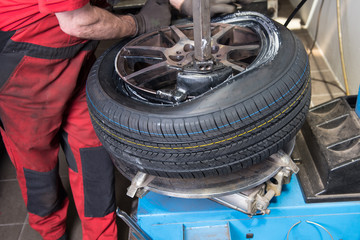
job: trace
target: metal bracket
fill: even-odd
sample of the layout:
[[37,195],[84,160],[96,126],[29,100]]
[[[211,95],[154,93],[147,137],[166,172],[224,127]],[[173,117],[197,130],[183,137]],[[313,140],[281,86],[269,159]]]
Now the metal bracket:
[[256,199],[258,195],[259,196],[264,195],[265,191],[265,184],[261,184],[261,185],[247,191],[242,192],[223,196],[210,198],[210,200],[212,200],[220,204],[236,210],[244,213],[246,214],[253,215],[255,214],[248,214],[250,213],[254,213],[258,211],[258,207],[256,203]]
[[137,173],[133,179],[132,178],[131,185],[128,187],[127,192],[127,196],[132,197],[130,198],[136,197],[134,196],[140,197],[144,196],[148,191],[143,188],[148,185],[155,177],[156,176],[149,175],[145,173],[141,172],[137,172]]
[[276,164],[282,167],[283,167],[275,176],[268,181],[266,183],[266,190],[268,191],[272,190],[275,194],[275,196],[279,196],[281,193],[283,184],[287,184],[290,182],[292,173],[296,174],[299,170],[298,166],[293,162],[289,155],[284,152],[281,149],[280,151],[270,156],[270,160],[272,161]]
[[269,180],[262,184],[256,187],[249,190],[238,193],[217,197],[210,198],[210,199],[223,205],[242,212],[249,215],[248,216],[270,214],[268,207],[272,198],[281,194],[283,184],[288,184],[290,181],[293,173],[297,173],[299,169],[290,157],[290,156],[281,150],[279,152],[270,156],[270,160],[275,164],[282,167],[276,175]]

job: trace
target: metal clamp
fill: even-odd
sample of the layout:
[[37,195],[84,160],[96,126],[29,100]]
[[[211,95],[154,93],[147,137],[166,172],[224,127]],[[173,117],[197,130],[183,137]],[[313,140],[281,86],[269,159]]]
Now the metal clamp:
[[293,162],[289,155],[284,152],[284,151],[281,150],[276,153],[270,156],[270,161],[272,161],[277,165],[281,166],[282,168],[275,176],[268,181],[266,183],[267,187],[267,191],[271,190],[275,192],[275,196],[279,196],[281,193],[283,184],[287,184],[290,182],[292,174],[294,173],[296,174],[299,170],[298,166]]
[[299,169],[295,163],[292,160],[289,155],[284,152],[285,151],[280,150],[280,151],[270,156],[269,160],[276,165],[281,167],[277,174],[264,183],[257,186],[257,187],[238,193],[222,196],[210,198],[210,199],[223,205],[242,212],[249,215],[248,216],[270,214],[268,207],[272,198],[281,194],[283,184],[286,184],[290,182],[293,173],[297,173]]
[[127,196],[131,197],[131,198],[135,197],[135,194],[137,197],[141,197],[144,196],[147,192],[147,190],[144,190],[144,187],[148,185],[155,177],[156,176],[149,175],[145,173],[141,172],[137,172],[137,173],[133,179],[132,178],[131,185],[128,187],[127,192]]
[[255,215],[259,215],[268,214],[267,207],[271,198],[266,201],[266,198],[260,200],[260,196],[265,196],[265,183],[258,186],[249,190],[238,193],[223,196],[215,197],[210,198],[210,200],[214,201],[220,204],[246,214],[250,216]]

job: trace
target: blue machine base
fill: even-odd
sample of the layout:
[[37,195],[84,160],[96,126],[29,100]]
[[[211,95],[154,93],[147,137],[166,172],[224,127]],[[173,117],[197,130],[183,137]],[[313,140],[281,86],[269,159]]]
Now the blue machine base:
[[[243,239],[266,240],[286,240],[288,235],[288,239],[309,240],[328,239],[347,240],[360,240],[360,201],[349,202],[317,203],[305,204],[297,178],[293,176],[291,182],[283,187],[282,195],[274,198],[269,207],[271,211],[269,215],[249,217],[241,212],[226,207],[207,199],[181,199],[161,195],[151,192],[138,201],[137,221],[141,228],[154,240],[238,240]],[[305,221],[310,221],[319,224],[320,226]]]

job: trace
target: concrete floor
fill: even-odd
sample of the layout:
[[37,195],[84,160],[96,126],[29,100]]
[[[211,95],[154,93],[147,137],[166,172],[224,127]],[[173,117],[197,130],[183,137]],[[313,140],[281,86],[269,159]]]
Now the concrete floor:
[[[28,223],[28,217],[18,184],[17,184],[15,171],[0,141],[0,239],[9,240],[34,240],[41,239],[40,235],[31,228]],[[312,85],[312,99],[311,106],[314,106],[334,98],[345,95],[344,91],[337,81],[321,55],[320,51],[315,48],[310,58]],[[126,189],[129,185],[129,182],[117,172],[116,179],[117,203],[121,208],[129,213],[131,210],[132,200],[125,196]],[[71,240],[80,239],[82,235],[80,222],[75,209],[73,202],[71,202],[68,220],[68,228]],[[307,50],[312,44],[312,40],[305,29],[292,30],[302,41]],[[293,7],[285,0],[279,0],[279,16],[289,17]],[[66,189],[70,190],[67,175],[67,167],[62,154],[61,159],[60,174]],[[118,224],[119,228],[119,239],[123,240],[127,239],[127,226],[119,220]],[[102,41],[96,53],[100,54],[111,45],[114,44],[114,41]]]

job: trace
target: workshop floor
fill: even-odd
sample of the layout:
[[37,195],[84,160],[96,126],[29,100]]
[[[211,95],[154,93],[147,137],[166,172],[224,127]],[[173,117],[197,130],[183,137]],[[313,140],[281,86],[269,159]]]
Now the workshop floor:
[[[9,240],[36,240],[41,239],[40,235],[31,228],[28,223],[28,215],[22,199],[19,187],[17,183],[15,171],[0,141],[0,239]],[[312,101],[311,106],[314,106],[334,98],[345,95],[343,88],[339,84],[332,73],[321,54],[315,47],[310,58],[312,84]],[[131,199],[125,196],[126,188],[130,183],[119,174],[117,174],[116,179],[117,203],[123,210],[129,212],[131,208]],[[80,222],[75,209],[74,204],[71,204],[69,211],[69,217],[68,228],[71,240],[80,239],[82,235]],[[302,40],[308,50],[312,44],[312,40],[306,30],[302,29],[293,29],[294,33]],[[287,0],[279,0],[279,16],[288,17],[293,9]],[[68,175],[63,155],[61,155],[60,174],[65,186],[69,191]],[[127,239],[127,226],[119,220],[119,239],[123,240]],[[114,43],[114,41],[103,41],[98,48],[98,55]]]

